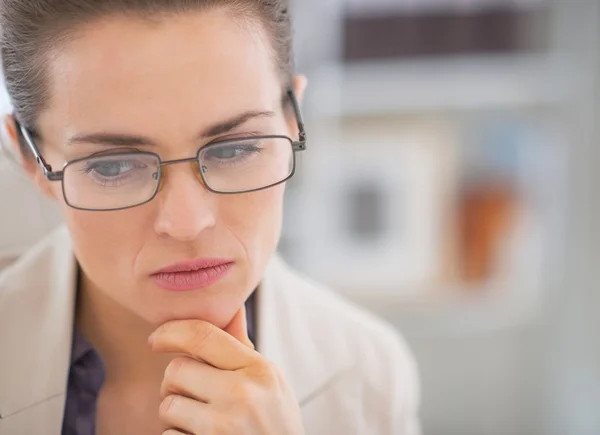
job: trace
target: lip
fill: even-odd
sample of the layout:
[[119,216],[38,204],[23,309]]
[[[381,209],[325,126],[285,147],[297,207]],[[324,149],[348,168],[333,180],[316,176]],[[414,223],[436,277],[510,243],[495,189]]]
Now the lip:
[[226,276],[234,262],[232,260],[212,258],[214,259],[201,259],[177,263],[153,272],[150,277],[156,285],[165,290],[174,291],[187,291],[200,289],[216,283]]

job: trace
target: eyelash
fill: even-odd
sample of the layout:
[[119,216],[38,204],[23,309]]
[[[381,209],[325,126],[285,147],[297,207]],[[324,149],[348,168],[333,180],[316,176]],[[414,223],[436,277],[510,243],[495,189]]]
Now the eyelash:
[[[251,157],[249,154],[244,156],[238,157],[231,159],[227,159],[220,162],[219,165],[232,167],[240,163]],[[260,148],[254,145],[245,145],[241,144],[236,146],[236,150],[252,153],[259,154],[263,152],[263,148]]]

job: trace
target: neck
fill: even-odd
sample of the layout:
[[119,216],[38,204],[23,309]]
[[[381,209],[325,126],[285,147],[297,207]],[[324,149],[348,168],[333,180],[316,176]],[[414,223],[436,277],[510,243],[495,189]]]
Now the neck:
[[160,383],[170,359],[165,355],[157,355],[151,352],[147,339],[155,328],[108,296],[86,277],[82,270],[80,276],[76,320],[76,325],[90,342],[99,354],[103,361],[106,369],[106,382],[114,384],[143,385]]

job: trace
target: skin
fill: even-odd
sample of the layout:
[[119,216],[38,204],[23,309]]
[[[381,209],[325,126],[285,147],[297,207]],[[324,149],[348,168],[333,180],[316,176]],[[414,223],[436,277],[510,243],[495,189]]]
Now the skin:
[[[246,334],[244,303],[260,281],[280,237],[284,185],[244,195],[216,195],[202,186],[189,164],[168,167],[163,187],[153,201],[132,209],[110,212],[77,211],[64,203],[60,183],[46,181],[35,162],[25,160],[23,167],[40,190],[59,203],[83,273],[76,322],[99,352],[106,366],[106,381],[98,401],[98,434],[132,433],[273,434],[303,434],[298,405],[278,370],[255,351]],[[165,160],[192,157],[200,147],[212,140],[247,136],[252,133],[297,136],[295,121],[281,108],[282,87],[268,37],[258,24],[236,20],[228,10],[214,10],[164,17],[151,22],[120,16],[92,23],[78,30],[77,37],[55,52],[50,65],[51,105],[40,115],[38,129],[43,139],[42,153],[52,168],[61,168],[67,161],[110,149],[108,145],[69,142],[76,136],[100,132],[147,138],[153,144],[136,146],[157,153]],[[225,278],[210,287],[182,293],[168,292],[158,287],[149,277],[153,271],[184,260],[218,257],[236,261]],[[219,136],[197,139],[198,133],[248,111],[272,112],[271,116],[256,117]],[[296,76],[293,86],[301,99],[305,80]],[[12,118],[5,120],[16,147],[16,134]]]

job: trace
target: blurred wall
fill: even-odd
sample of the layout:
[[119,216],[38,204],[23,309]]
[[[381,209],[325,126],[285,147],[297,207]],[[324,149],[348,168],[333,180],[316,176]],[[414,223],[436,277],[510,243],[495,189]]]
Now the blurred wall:
[[[0,269],[33,244],[41,237],[57,225],[60,221],[59,213],[53,201],[43,197],[35,188],[22,171],[15,155],[6,136],[6,132],[3,125],[0,129]],[[0,86],[0,117],[2,118],[11,111],[10,105],[4,86]]]
[[[284,251],[290,262],[391,321],[408,339],[420,364],[423,381],[423,424],[426,435],[493,435],[598,434],[599,368],[597,307],[598,209],[598,130],[598,54],[600,50],[598,0],[504,1],[332,1],[324,3],[309,0],[296,3],[299,66],[310,77],[306,108],[311,148],[301,162],[305,167],[290,194]],[[343,215],[352,211],[339,199],[345,192],[331,185],[360,186],[349,173],[360,169],[385,180],[395,179],[381,161],[399,159],[404,133],[389,133],[422,123],[423,130],[446,138],[441,149],[453,149],[459,157],[445,160],[452,168],[452,178],[446,178],[445,198],[455,199],[464,184],[479,186],[491,172],[518,182],[522,207],[517,213],[522,227],[500,237],[507,242],[519,239],[515,234],[525,234],[529,241],[516,242],[494,258],[505,258],[486,279],[466,283],[455,278],[462,273],[456,262],[457,228],[448,223],[457,212],[453,206],[443,208],[447,214],[441,224],[422,214],[420,232],[434,234],[445,265],[435,278],[417,283],[401,271],[418,257],[416,250],[409,264],[403,261],[401,232],[386,233],[381,243],[352,244],[338,235],[345,225]],[[543,46],[533,55],[445,55],[434,58],[344,60],[344,14],[371,17],[402,9],[409,16],[422,11],[461,11],[452,15],[510,4],[522,8],[547,7],[545,20],[531,22],[521,30],[535,35],[525,46]],[[532,126],[532,132],[543,132],[534,146],[524,145],[530,164],[520,166],[509,163],[510,127],[484,147],[485,139],[504,118],[509,120],[504,126]],[[377,164],[365,157],[383,134],[390,138]],[[383,197],[384,209],[401,196],[401,189],[388,189]],[[391,214],[399,231],[411,214]],[[363,277],[353,273],[362,266],[346,261],[350,258],[364,258]],[[382,281],[381,274],[395,264],[398,272]],[[470,228],[493,216],[480,213]],[[411,51],[392,46],[387,54]],[[364,43],[357,51],[368,55],[370,46]],[[324,263],[310,252],[326,252]],[[347,164],[352,157],[340,158],[342,154],[354,155],[358,164]],[[501,25],[496,29],[501,38],[509,30]],[[379,207],[372,197],[365,207]],[[410,203],[429,208],[426,201]],[[413,136],[422,146],[423,136]],[[396,171],[406,170],[400,161]]]
[[569,132],[570,170],[563,274],[557,282],[548,302],[548,326],[545,344],[545,356],[549,367],[545,391],[547,424],[545,434],[562,434],[591,435],[600,433],[600,414],[597,406],[600,401],[600,342],[598,338],[600,297],[598,286],[600,279],[600,196],[597,191],[600,184],[600,75],[600,1],[575,2],[557,1],[556,37],[558,46],[568,62],[577,65],[577,75],[569,78],[574,85],[571,103],[563,116]]

